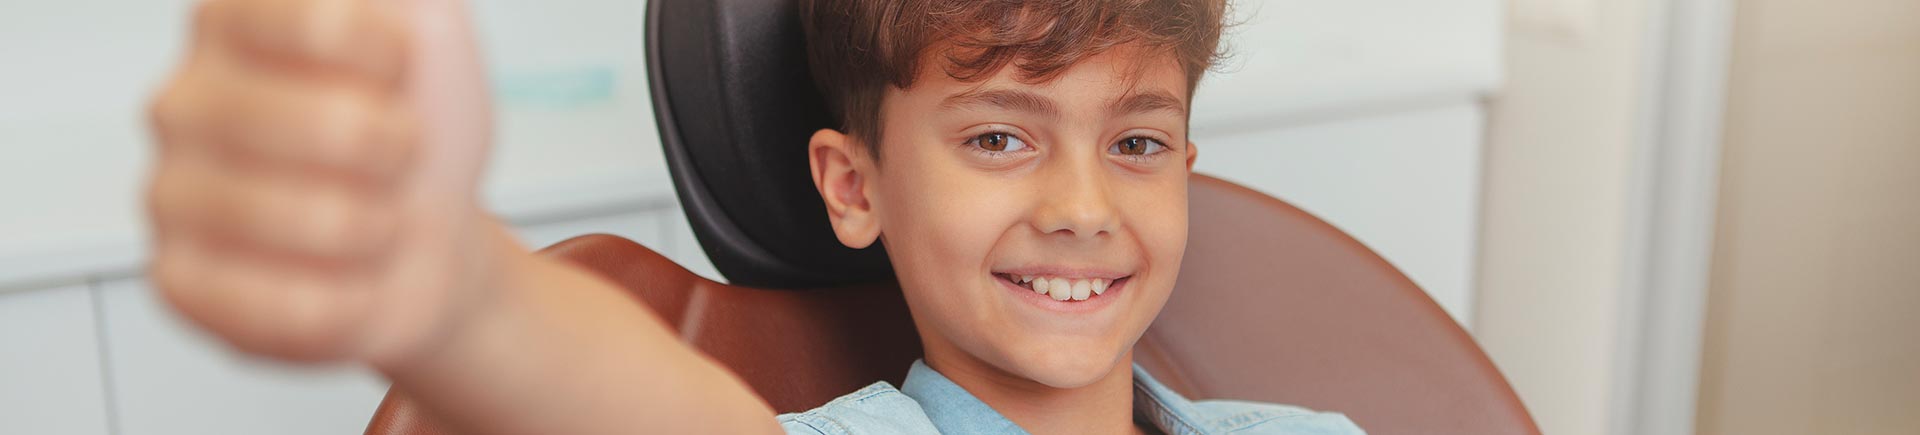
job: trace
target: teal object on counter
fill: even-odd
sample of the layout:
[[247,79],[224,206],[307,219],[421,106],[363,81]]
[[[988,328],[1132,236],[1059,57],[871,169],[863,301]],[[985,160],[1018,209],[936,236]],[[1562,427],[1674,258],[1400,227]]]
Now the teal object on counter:
[[493,82],[495,100],[505,108],[573,109],[609,103],[615,101],[616,75],[612,67],[586,67],[582,68],[535,71],[501,71]]

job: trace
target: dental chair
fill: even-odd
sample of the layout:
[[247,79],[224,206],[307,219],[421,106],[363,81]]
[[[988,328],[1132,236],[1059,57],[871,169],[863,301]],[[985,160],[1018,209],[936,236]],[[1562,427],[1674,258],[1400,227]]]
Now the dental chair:
[[[644,246],[612,235],[588,235],[557,243],[541,253],[585,267],[624,287],[694,346],[735,372],[779,413],[807,410],[879,379],[899,384],[921,349],[904,301],[881,249],[850,250],[836,242],[809,174],[805,145],[813,131],[833,124],[810,78],[794,0],[651,0],[646,17],[649,70],[659,131],[679,199],[704,251],[729,284],[703,279]],[[1343,413],[1374,434],[1534,435],[1540,433],[1519,399],[1472,338],[1413,282],[1369,249],[1334,227],[1280,200],[1211,176],[1195,175],[1190,180],[1190,234],[1186,256],[1173,297],[1135,348],[1135,359],[1163,382],[1192,399],[1252,399]],[[389,392],[365,432],[372,435],[419,435],[451,433],[397,388]]]

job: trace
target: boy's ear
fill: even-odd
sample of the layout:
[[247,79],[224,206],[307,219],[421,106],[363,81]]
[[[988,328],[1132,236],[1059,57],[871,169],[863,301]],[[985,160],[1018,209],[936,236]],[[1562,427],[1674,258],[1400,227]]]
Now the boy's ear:
[[1187,147],[1187,152],[1186,165],[1189,173],[1191,173],[1198,154],[1198,144],[1190,140]]
[[837,237],[842,244],[855,249],[865,248],[876,240],[881,230],[870,200],[867,181],[874,168],[873,163],[864,150],[847,135],[832,129],[821,129],[811,137],[808,154],[814,182],[824,201],[832,225]]

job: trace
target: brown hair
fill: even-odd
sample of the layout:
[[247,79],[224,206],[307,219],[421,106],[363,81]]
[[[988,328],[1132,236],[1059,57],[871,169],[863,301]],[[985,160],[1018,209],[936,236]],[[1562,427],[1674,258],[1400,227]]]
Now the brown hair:
[[[1154,53],[1172,54],[1187,74],[1189,95],[1205,71],[1220,57],[1219,42],[1227,0],[802,0],[800,7],[813,77],[844,131],[878,153],[880,102],[888,85],[906,89],[914,83],[923,56],[944,61],[943,72],[960,81],[984,80],[1008,65],[1018,68],[1019,80],[1034,83],[1049,81],[1073,64],[1118,46],[1136,43]],[[934,46],[942,47],[940,53],[925,53]]]

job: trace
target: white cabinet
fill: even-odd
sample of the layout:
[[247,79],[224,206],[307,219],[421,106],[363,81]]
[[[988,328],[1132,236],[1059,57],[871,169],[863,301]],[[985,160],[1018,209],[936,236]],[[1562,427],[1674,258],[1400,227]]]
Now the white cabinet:
[[355,367],[299,367],[267,362],[235,354],[217,340],[200,332],[165,306],[143,280],[133,279],[102,283],[100,290],[107,349],[106,359],[119,435],[257,434],[324,435],[361,433],[386,390],[386,382],[370,371]]
[[[179,435],[219,433],[324,434],[361,433],[389,385],[375,372],[356,366],[292,366],[237,354],[175,314],[141,278],[108,281],[98,285],[98,309],[85,287],[0,293],[0,380],[0,433],[107,434],[109,412],[119,435]],[[586,233],[609,233],[632,239],[678,260],[698,259],[689,268],[711,273],[676,208],[655,207],[588,213],[515,229],[524,242],[535,248]]]
[[0,434],[51,434],[106,435],[110,429],[101,375],[100,350],[91,296],[85,286],[75,285],[0,294]]
[[161,81],[187,35],[187,0],[69,0],[65,1],[0,1],[0,86],[0,276],[0,289],[15,283],[58,279],[75,281],[102,266],[129,267],[143,251],[133,241],[141,238],[138,196],[149,148],[141,107]]
[[1233,2],[1236,23],[1223,37],[1230,56],[1197,90],[1192,125],[1195,132],[1245,131],[1288,127],[1333,119],[1348,119],[1477,100],[1497,87],[1502,78],[1502,1],[1490,0],[1245,0]]

